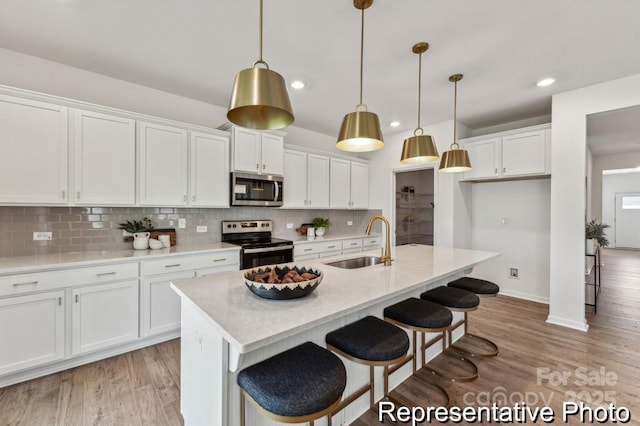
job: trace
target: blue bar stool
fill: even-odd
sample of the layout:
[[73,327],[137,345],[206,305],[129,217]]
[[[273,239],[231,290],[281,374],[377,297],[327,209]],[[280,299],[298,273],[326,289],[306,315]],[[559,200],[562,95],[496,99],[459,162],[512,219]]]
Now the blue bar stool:
[[[464,326],[465,333],[467,332],[468,318],[468,312],[476,310],[480,303],[478,295],[470,291],[454,287],[440,286],[422,293],[420,298],[445,306],[452,311],[463,312],[464,318],[452,326],[448,332],[449,338],[449,347],[467,356],[494,356],[498,354],[498,348],[492,342],[487,341],[492,348],[489,352],[483,353],[475,353],[463,348],[459,345],[453,343],[452,332],[461,326]],[[486,340],[482,337],[481,340]]]
[[283,423],[298,423],[309,422],[311,426],[315,420],[330,414],[340,403],[346,384],[346,371],[343,363],[335,354],[311,342],[307,342],[244,369],[237,375],[237,382],[241,389],[241,425],[245,426],[245,398],[264,416]]
[[[448,283],[448,287],[452,287],[469,291],[480,297],[496,297],[500,289],[498,285],[489,281],[471,277],[463,277]],[[484,337],[469,333],[467,330],[468,328],[467,315],[465,311],[464,327],[465,335],[484,342],[491,348],[488,352],[473,352],[457,347],[457,350],[462,351],[471,356],[497,356],[499,352],[498,346],[492,341]]]
[[[427,369],[432,373],[452,381],[472,381],[478,377],[478,368],[472,361],[461,355],[447,351],[447,333],[451,326],[452,314],[450,310],[439,304],[416,298],[408,298],[384,309],[384,320],[413,331],[413,347],[412,354],[406,362],[413,360],[413,372],[416,377],[424,380],[424,378],[416,375],[417,370],[417,353],[418,343],[417,334],[420,333],[421,367]],[[440,368],[428,365],[425,361],[426,357],[426,350],[438,342],[442,342],[442,352],[444,356],[453,357],[469,370],[470,374],[456,376]],[[428,342],[425,342],[425,333],[440,333],[435,337]],[[401,367],[405,363],[393,367],[392,372]]]

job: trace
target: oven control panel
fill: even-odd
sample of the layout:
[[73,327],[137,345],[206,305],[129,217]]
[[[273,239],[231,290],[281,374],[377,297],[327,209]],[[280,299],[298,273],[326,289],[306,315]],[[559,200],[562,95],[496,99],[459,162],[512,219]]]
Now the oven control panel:
[[248,221],[222,221],[222,234],[235,233],[263,232],[270,232],[272,228],[272,220],[252,220]]

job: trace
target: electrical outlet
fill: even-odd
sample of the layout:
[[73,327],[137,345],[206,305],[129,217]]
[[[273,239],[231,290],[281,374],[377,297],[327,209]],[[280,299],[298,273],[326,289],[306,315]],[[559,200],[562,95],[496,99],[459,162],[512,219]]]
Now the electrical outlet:
[[519,269],[515,267],[510,267],[509,276],[511,278],[519,278]]
[[208,229],[206,225],[200,225],[202,226],[197,226],[196,231],[198,233],[202,233],[207,232],[207,228]]
[[47,240],[52,240],[52,232],[33,232],[33,239],[34,241]]
[[286,226],[287,229],[293,229],[294,225],[293,223],[287,223]]
[[186,228],[186,219],[184,218],[179,218],[178,221],[178,228]]
[[348,222],[347,220],[347,226],[351,226],[353,225],[353,221],[349,220]]

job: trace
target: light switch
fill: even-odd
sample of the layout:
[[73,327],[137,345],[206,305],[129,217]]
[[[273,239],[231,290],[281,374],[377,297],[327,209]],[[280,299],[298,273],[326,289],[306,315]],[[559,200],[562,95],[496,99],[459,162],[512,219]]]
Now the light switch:
[[178,221],[178,228],[186,228],[186,219],[184,218],[179,218]]

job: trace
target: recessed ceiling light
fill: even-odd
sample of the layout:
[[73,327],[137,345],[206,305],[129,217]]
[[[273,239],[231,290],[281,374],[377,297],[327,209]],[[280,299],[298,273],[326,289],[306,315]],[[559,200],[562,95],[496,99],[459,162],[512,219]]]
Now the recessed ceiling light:
[[398,127],[400,126],[400,122],[398,121],[393,121],[388,124],[392,127]]
[[555,83],[556,79],[554,78],[545,78],[537,82],[537,86],[540,87],[545,87]]
[[296,81],[292,81],[291,86],[294,89],[299,90],[305,87],[305,83],[303,81],[299,80],[294,80]]

